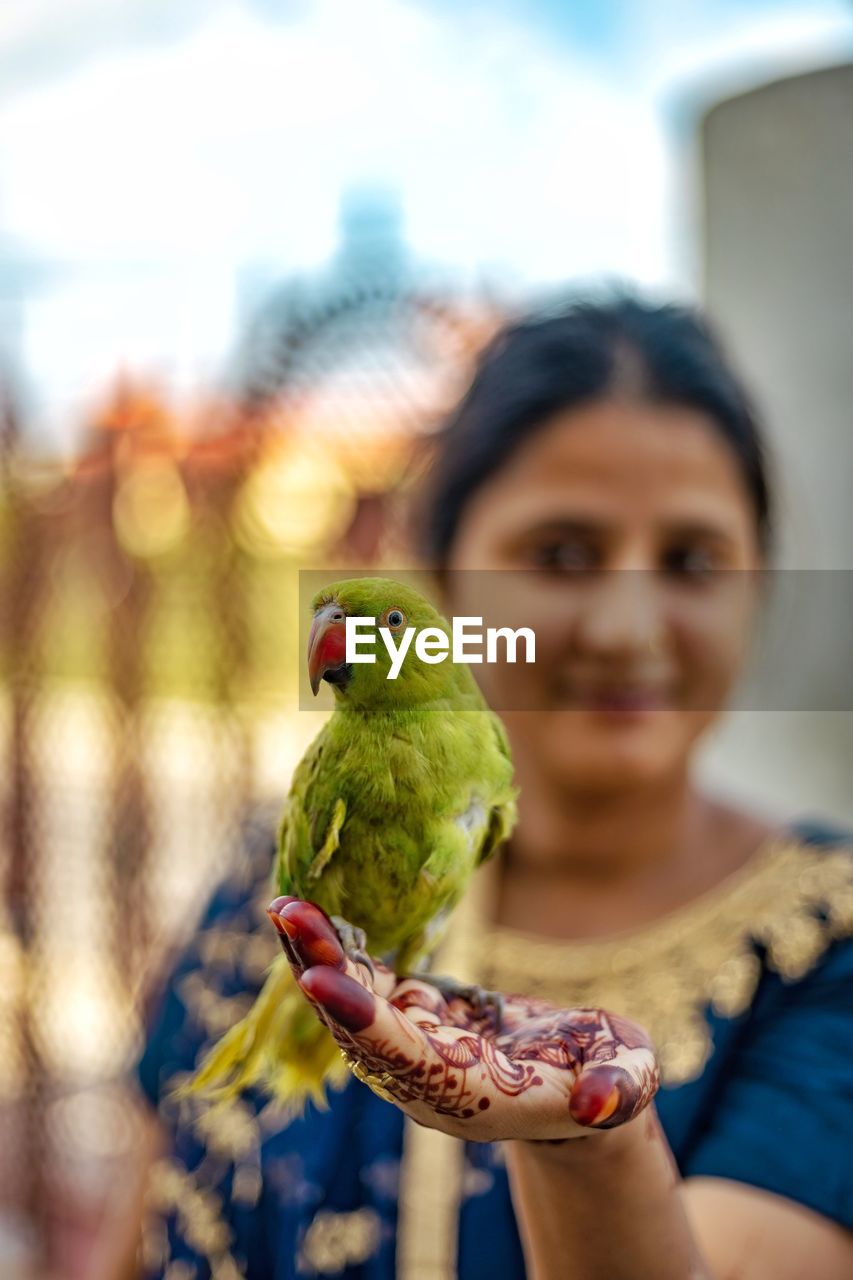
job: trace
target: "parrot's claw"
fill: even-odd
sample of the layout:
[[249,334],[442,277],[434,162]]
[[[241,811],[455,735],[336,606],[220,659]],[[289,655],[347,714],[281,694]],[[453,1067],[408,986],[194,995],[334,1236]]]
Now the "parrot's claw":
[[461,999],[471,1005],[476,1017],[483,1017],[492,1009],[494,1020],[494,1029],[496,1033],[500,1031],[503,1019],[504,1005],[504,998],[501,992],[487,990],[476,984],[464,982],[450,976],[419,973],[410,976],[436,988],[446,1001]]
[[335,928],[342,947],[347,956],[353,963],[363,965],[369,972],[372,980],[376,977],[374,965],[367,951],[367,939],[365,931],[361,928],[353,925],[342,917],[338,916],[331,916],[331,921]]

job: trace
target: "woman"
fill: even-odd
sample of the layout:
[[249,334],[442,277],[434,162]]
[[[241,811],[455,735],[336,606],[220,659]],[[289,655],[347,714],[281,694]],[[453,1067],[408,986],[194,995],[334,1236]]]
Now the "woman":
[[[719,715],[743,661],[768,549],[771,511],[762,445],[750,404],[702,322],[686,310],[622,299],[532,318],[502,332],[485,353],[472,386],[440,441],[423,530],[450,614],[481,614],[486,570],[495,616],[525,621],[537,634],[536,664],[479,668],[487,698],[506,717],[520,789],[520,820],[510,844],[464,906],[441,967],[508,995],[499,1029],[493,1010],[445,1002],[421,983],[398,988],[393,974],[327,964],[335,940],[315,908],[293,901],[274,917],[303,988],[332,1028],[361,1080],[289,1125],[251,1098],[232,1114],[172,1118],[174,1148],[153,1181],[163,1223],[146,1241],[151,1273],[177,1280],[198,1276],[395,1275],[474,1277],[566,1276],[672,1280],[713,1276],[831,1280],[853,1273],[853,1202],[848,1152],[853,1110],[853,1035],[849,1010],[851,859],[839,841],[823,830],[789,829],[705,796],[691,778],[696,742]],[[254,865],[221,892],[170,988],[142,1063],[142,1086],[169,1119],[168,1089],[251,997],[270,954],[262,921],[270,845],[264,835]],[[464,1039],[464,1106],[413,1085],[415,1058],[433,1067]],[[643,1027],[656,1048],[663,1085],[652,1103],[656,1083]]]

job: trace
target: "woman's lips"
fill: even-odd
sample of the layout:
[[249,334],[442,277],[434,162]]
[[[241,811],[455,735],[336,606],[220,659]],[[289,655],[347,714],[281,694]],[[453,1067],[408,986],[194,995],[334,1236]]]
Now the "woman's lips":
[[644,686],[604,685],[600,686],[575,686],[565,690],[563,696],[569,705],[611,716],[635,716],[665,709],[673,704],[667,691],[661,687]]

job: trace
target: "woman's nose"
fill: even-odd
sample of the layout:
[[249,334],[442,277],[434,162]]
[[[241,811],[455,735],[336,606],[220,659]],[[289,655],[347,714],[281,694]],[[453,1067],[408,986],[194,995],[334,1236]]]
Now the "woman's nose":
[[653,570],[633,568],[603,570],[588,587],[577,616],[576,637],[584,649],[602,654],[647,654],[660,648],[664,623],[656,575]]

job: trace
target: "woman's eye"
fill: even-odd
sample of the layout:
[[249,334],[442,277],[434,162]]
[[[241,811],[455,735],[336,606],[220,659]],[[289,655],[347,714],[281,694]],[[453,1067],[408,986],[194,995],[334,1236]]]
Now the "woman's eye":
[[718,559],[708,548],[700,547],[674,547],[667,551],[663,559],[664,571],[677,576],[694,577],[703,577],[720,567]]
[[386,622],[389,629],[394,630],[399,629],[405,621],[405,617],[401,610],[397,609],[391,609],[387,615]]
[[588,571],[596,567],[597,562],[593,549],[587,544],[577,541],[562,541],[543,545],[535,549],[533,554],[537,567],[557,572],[573,572]]

